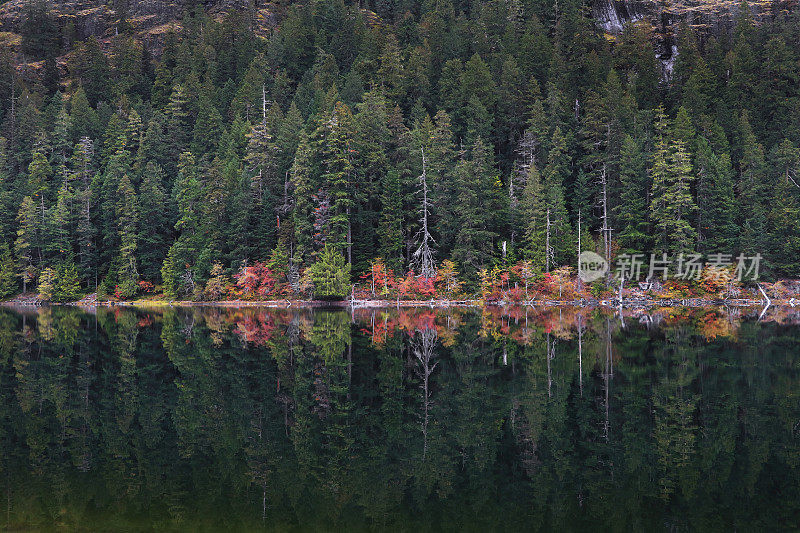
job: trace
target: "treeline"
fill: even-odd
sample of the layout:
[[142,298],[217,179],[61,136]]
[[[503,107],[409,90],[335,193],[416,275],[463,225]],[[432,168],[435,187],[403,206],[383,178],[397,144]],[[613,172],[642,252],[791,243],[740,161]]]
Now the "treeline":
[[52,24],[38,24],[46,34],[26,33],[23,49],[47,56],[35,76],[14,68],[16,58],[5,52],[0,63],[0,108],[3,140],[0,155],[0,292],[6,296],[46,279],[61,294],[93,290],[127,299],[153,283],[171,297],[201,297],[216,263],[230,279],[258,261],[280,259],[290,285],[296,289],[327,246],[325,266],[317,266],[317,280],[338,280],[367,271],[377,256],[393,271],[433,277],[440,262],[452,259],[468,289],[476,289],[479,270],[529,259],[538,273],[573,262],[578,243],[611,257],[621,252],[763,254],[768,277],[800,276],[800,239],[797,171],[800,166],[800,20],[797,13],[778,15],[756,26],[743,3],[734,26],[714,33],[682,27],[677,34],[678,57],[669,65],[657,60],[653,32],[647,22],[631,25],[615,40],[600,34],[580,2],[519,1],[388,3],[372,6],[380,17],[335,0],[290,5],[278,28],[266,40],[257,36],[244,13],[214,22],[197,7],[185,15],[181,34],[168,34],[157,60],[143,47],[127,23],[111,41],[85,40],[67,56],[66,70],[56,66]]

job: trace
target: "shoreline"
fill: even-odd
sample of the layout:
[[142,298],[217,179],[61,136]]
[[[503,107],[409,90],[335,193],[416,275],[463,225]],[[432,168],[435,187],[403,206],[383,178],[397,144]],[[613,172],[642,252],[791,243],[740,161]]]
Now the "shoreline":
[[568,300],[546,299],[516,302],[510,301],[452,300],[433,299],[429,300],[346,300],[334,301],[312,300],[266,300],[258,301],[236,300],[205,301],[178,300],[174,301],[162,300],[108,301],[45,302],[29,299],[20,300],[14,299],[0,302],[0,306],[14,308],[33,308],[54,306],[88,308],[106,307],[149,308],[178,307],[184,308],[198,307],[304,309],[413,308],[425,307],[434,308],[473,308],[477,309],[489,307],[571,307],[594,308],[622,308],[717,307],[751,308],[756,307],[794,307],[800,303],[793,300],[731,299],[691,298],[681,299],[664,299],[638,298],[624,299],[620,302],[618,298],[608,299],[588,299]]

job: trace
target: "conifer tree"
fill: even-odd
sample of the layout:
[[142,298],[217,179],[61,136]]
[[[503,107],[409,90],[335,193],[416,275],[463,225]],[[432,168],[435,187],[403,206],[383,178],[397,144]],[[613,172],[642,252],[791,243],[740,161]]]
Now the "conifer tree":
[[471,160],[463,159],[457,163],[454,173],[454,179],[460,191],[458,202],[459,230],[457,234],[452,255],[454,261],[461,267],[466,279],[476,279],[477,272],[490,264],[493,254],[493,248],[498,236],[496,229],[497,213],[490,207],[496,205],[495,196],[501,186],[499,179],[493,171],[487,147],[479,137],[471,149]]
[[117,219],[120,245],[118,262],[119,266],[117,277],[119,284],[119,292],[125,299],[134,296],[138,290],[139,274],[137,264],[137,260],[139,213],[139,205],[135,190],[127,175],[124,175],[120,181],[117,191],[116,215]]
[[314,190],[311,173],[311,165],[312,149],[309,143],[308,136],[302,131],[291,172],[291,181],[294,192],[294,200],[293,220],[295,233],[296,255],[299,261],[308,261],[313,250],[313,215],[314,207],[312,201]]
[[69,129],[70,139],[74,142],[83,137],[94,137],[97,132],[97,116],[95,111],[90,105],[83,87],[79,87],[72,97],[69,124]]
[[542,179],[545,196],[546,217],[544,221],[547,241],[546,248],[550,255],[545,258],[545,267],[559,265],[568,263],[573,254],[574,247],[572,246],[573,238],[564,195],[564,182],[569,174],[569,158],[566,152],[566,140],[562,134],[560,128],[556,127],[552,137],[546,165],[542,173]]
[[396,170],[390,170],[384,175],[381,194],[381,209],[378,230],[379,244],[379,251],[387,267],[395,271],[400,271],[402,267],[403,253],[403,222],[402,201],[399,174]]
[[17,271],[13,255],[9,246],[4,242],[0,244],[0,300],[4,300],[15,294],[18,290],[19,285],[18,280]]
[[30,196],[23,197],[17,217],[18,226],[14,249],[17,260],[17,271],[23,282],[23,291],[27,293],[27,286],[35,277],[35,266],[41,259],[39,219],[36,206]]
[[343,299],[350,291],[349,281],[350,277],[350,265],[346,263],[340,249],[332,244],[326,244],[319,254],[317,260],[311,268],[311,276],[314,286],[314,298],[329,300]]
[[185,89],[182,85],[175,85],[170,96],[165,112],[167,119],[166,125],[167,135],[167,142],[169,149],[168,154],[172,161],[177,162],[188,146],[188,134],[190,122],[187,107],[187,97]]
[[737,213],[734,189],[733,173],[728,153],[718,154],[713,151],[710,144],[703,136],[697,140],[698,150],[696,158],[698,179],[697,188],[697,222],[698,240],[701,250],[707,253],[732,253],[736,246],[736,237],[738,229],[735,223]]
[[546,201],[539,171],[534,164],[529,166],[527,178],[521,201],[522,212],[526,223],[524,230],[524,255],[533,262],[540,271],[544,271],[545,266],[546,228]]
[[76,266],[71,262],[60,264],[56,271],[56,278],[52,293],[52,300],[58,302],[72,302],[78,300],[81,294],[80,285],[80,278]]
[[347,106],[338,101],[331,116],[323,125],[323,179],[332,203],[332,212],[326,232],[326,243],[347,254],[348,263],[352,263],[350,214],[354,204],[352,191],[354,174],[353,155],[355,148],[353,141],[353,121],[351,112]]
[[742,252],[753,255],[760,252],[766,248],[766,232],[765,223],[767,212],[767,199],[769,195],[770,188],[766,179],[766,166],[764,148],[758,141],[750,125],[748,113],[743,112],[740,119],[740,138],[741,160],[739,164],[739,178],[737,186],[739,209],[739,215],[740,233],[739,246]]
[[641,145],[631,135],[626,135],[623,141],[620,156],[621,200],[615,211],[615,217],[620,226],[617,236],[620,246],[626,251],[635,253],[644,251],[649,249],[650,238],[647,222],[647,216],[646,193],[647,161]]
[[170,223],[170,216],[172,212],[163,184],[163,170],[151,161],[144,169],[144,176],[138,195],[141,224],[139,228],[138,241],[138,254],[141,276],[147,280],[157,280],[160,275],[160,267],[164,260],[169,248],[169,241],[173,233]]
[[656,144],[650,171],[652,180],[650,215],[655,232],[655,250],[662,253],[674,254],[694,251],[696,244],[696,231],[690,223],[696,211],[696,205],[691,194],[691,186],[694,180],[694,176],[689,154],[686,149],[686,143],[680,139],[670,140],[669,121],[662,108],[658,108],[655,121],[656,135]]

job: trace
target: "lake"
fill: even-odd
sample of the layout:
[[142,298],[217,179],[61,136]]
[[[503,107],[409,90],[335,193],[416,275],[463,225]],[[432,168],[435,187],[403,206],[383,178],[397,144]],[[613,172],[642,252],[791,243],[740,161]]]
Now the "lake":
[[611,311],[572,308],[324,310],[232,308],[100,309],[91,312],[58,307],[21,311],[0,308],[0,417],[2,513],[0,521],[8,530],[165,531],[521,531],[796,531],[800,522],[800,329],[791,313],[774,314],[764,320],[739,311],[667,309],[618,315]]

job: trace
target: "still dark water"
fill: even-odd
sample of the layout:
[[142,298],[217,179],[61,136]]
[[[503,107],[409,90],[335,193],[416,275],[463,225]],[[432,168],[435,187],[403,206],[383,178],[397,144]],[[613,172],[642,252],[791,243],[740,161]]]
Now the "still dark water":
[[319,311],[243,309],[98,310],[90,314],[66,307],[23,313],[0,309],[0,485],[2,492],[0,524],[10,530],[157,531],[487,531],[797,531],[800,526],[800,328],[775,319],[764,322],[711,310],[620,317],[596,311],[561,309],[478,312],[453,310]]

